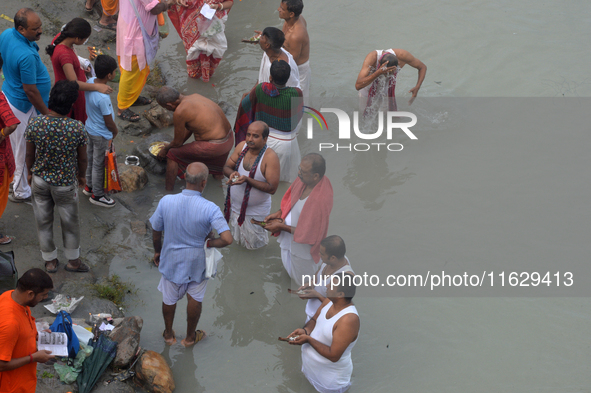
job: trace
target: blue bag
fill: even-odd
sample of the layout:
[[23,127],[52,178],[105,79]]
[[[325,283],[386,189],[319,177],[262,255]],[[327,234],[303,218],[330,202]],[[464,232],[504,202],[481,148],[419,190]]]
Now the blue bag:
[[54,323],[50,327],[51,332],[62,332],[67,334],[68,340],[68,350],[70,359],[74,359],[76,356],[80,348],[79,341],[76,335],[73,330],[71,317],[69,313],[65,311],[60,311],[57,315]]

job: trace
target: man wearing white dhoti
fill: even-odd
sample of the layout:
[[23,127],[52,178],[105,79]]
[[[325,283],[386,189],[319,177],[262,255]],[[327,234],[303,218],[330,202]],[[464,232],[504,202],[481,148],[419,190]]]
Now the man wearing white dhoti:
[[327,289],[327,297],[314,316],[300,329],[296,329],[287,337],[295,339],[288,342],[293,345],[302,345],[302,371],[308,380],[317,391],[323,393],[344,393],[351,385],[351,376],[353,369],[351,357],[351,351],[357,341],[359,335],[360,323],[359,315],[351,300],[355,294],[354,275],[346,273],[331,276],[331,281]]
[[271,206],[271,197],[275,192],[279,183],[280,166],[279,159],[274,151],[266,145],[269,134],[269,128],[267,124],[261,121],[255,121],[249,125],[246,135],[246,140],[238,144],[232,155],[228,159],[223,169],[224,174],[229,178],[224,214],[231,227],[232,235],[241,245],[248,249],[257,249],[268,244],[268,233],[262,226],[251,221],[251,219],[261,223],[270,212]]

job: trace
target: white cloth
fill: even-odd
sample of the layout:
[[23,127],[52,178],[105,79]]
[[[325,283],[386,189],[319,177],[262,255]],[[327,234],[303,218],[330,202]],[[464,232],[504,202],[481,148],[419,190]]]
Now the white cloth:
[[18,198],[27,198],[31,196],[31,189],[28,183],[28,171],[25,162],[26,151],[25,132],[29,122],[32,118],[37,116],[37,111],[33,105],[26,113],[22,112],[12,105],[7,96],[6,99],[13,113],[20,123],[12,134],[9,136],[15,161],[15,168],[13,182],[14,183],[13,190],[14,196]]
[[[373,82],[367,86],[359,90],[358,92],[360,108],[360,111],[364,111],[367,105],[368,97],[370,89],[373,83]],[[375,68],[376,70],[379,65],[379,61],[382,56],[384,52],[390,53],[396,55],[392,48],[387,50],[376,50],[377,54]],[[390,84],[384,82],[384,86],[386,90]],[[399,66],[395,75],[397,75],[400,70]],[[389,76],[389,78],[396,78],[396,76]],[[385,93],[387,97],[387,91]],[[396,83],[396,81],[393,82]]]
[[[331,275],[326,275],[322,278],[322,274],[327,265],[324,263],[322,263],[316,274],[316,283],[312,282],[313,285],[316,284],[314,288],[321,296],[326,297],[327,293],[327,286],[324,284],[330,283],[329,277],[335,275],[343,273],[350,272],[354,274],[354,272],[350,265],[350,262],[346,256],[345,257],[348,264],[342,267],[336,271]],[[308,322],[315,314],[318,309],[322,303],[318,298],[308,299],[306,305],[305,310],[307,317],[306,322]]]
[[298,168],[301,162],[301,156],[297,136],[301,123],[290,133],[278,131],[271,127],[267,143],[268,147],[274,150],[278,157],[280,162],[280,181],[293,182],[296,178],[298,174]]
[[[264,192],[253,187],[251,187],[246,213],[247,216],[266,216],[270,214],[271,204],[271,194]],[[231,186],[231,206],[233,212],[240,213],[246,187],[246,182],[239,185]],[[265,182],[266,180],[261,171],[262,163],[266,154],[266,150],[259,162],[255,173],[254,180],[258,181]],[[239,174],[248,177],[250,171],[244,170],[244,159],[243,159],[238,170]],[[247,147],[245,142],[243,150]]]
[[[316,272],[317,267],[311,255],[311,245],[307,244],[298,243],[293,240],[293,234],[288,232],[282,231],[278,238],[280,244],[282,260],[283,264],[291,279],[296,282],[298,286],[302,285],[303,280],[302,275],[313,278]],[[298,200],[286,217],[284,221],[286,225],[296,227],[302,210],[308,198],[302,200]]]
[[[346,391],[351,385],[350,381],[353,368],[351,357],[351,351],[357,340],[356,338],[346,349],[339,360],[336,362],[332,362],[318,353],[311,345],[307,343],[302,346],[302,371],[308,380],[318,392],[325,393],[341,393]],[[358,316],[356,308],[352,305],[342,310],[327,321],[326,314],[332,305],[330,301],[321,311],[313,331],[309,336],[328,346],[332,345],[334,324],[343,316],[347,314],[352,313]]]
[[237,221],[240,214],[232,211],[230,217],[230,226],[233,239],[239,242],[240,245],[251,250],[260,248],[268,244],[269,238],[268,231],[258,225],[253,224],[249,221],[253,218],[258,221],[263,221],[264,219],[270,212],[264,215],[258,215],[252,216],[246,215],[242,226],[239,226]]
[[[283,48],[280,49],[287,55],[289,60],[289,64],[291,69],[290,77],[285,86],[291,87],[295,87],[300,88],[300,77],[297,65],[292,55]],[[258,82],[261,83],[265,82],[269,82],[271,62],[267,54],[263,52],[259,73]]]
[[309,89],[310,85],[311,75],[310,61],[308,59],[305,63],[298,65],[300,88],[303,93],[304,105],[308,107],[309,101]]
[[[317,266],[311,256],[308,258],[302,258],[290,252],[290,250],[281,248],[281,256],[284,267],[293,281],[298,287],[301,286],[304,279],[301,277],[308,277],[313,278],[315,274]],[[305,278],[306,282],[309,278]]]
[[163,294],[163,303],[167,305],[175,305],[185,294],[189,294],[193,299],[199,302],[202,302],[205,294],[208,280],[206,279],[199,283],[193,281],[188,283],[178,285],[168,280],[162,275],[157,289]]
[[187,52],[187,56],[186,58],[188,61],[197,59],[202,53],[208,56],[213,55],[214,58],[222,58],[227,48],[227,39],[225,35],[225,24],[228,18],[227,14],[220,19],[214,18],[214,22],[219,31],[215,34],[208,36],[201,35],[199,39],[191,46]]
[[206,267],[205,272],[205,279],[211,279],[215,277],[217,273],[217,267],[218,263],[222,258],[222,254],[217,248],[213,247],[207,247],[207,239],[204,245],[205,259],[205,263]]

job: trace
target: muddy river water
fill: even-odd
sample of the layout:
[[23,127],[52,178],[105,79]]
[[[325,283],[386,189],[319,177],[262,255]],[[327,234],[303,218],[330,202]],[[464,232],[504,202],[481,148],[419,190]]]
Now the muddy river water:
[[[407,1],[306,1],[304,13],[311,37],[312,108],[354,107],[354,84],[365,55],[376,48],[402,48],[411,52],[429,67],[416,103],[408,107],[408,91],[416,82],[416,70],[406,66],[399,75],[397,90],[400,108],[417,114],[416,141],[397,131],[388,142],[384,134],[379,142],[401,144],[402,152],[323,150],[335,195],[329,233],[343,236],[355,272],[378,276],[382,280],[392,274],[464,273],[488,279],[486,285],[455,290],[426,287],[360,287],[355,302],[361,317],[361,334],[353,353],[353,392],[476,392],[591,391],[589,328],[591,308],[585,282],[591,276],[585,266],[591,251],[588,237],[591,183],[589,177],[591,136],[589,130],[591,44],[591,3],[581,0],[567,2],[428,0]],[[258,251],[246,251],[235,244],[224,250],[218,278],[209,282],[199,326],[209,337],[188,351],[179,344],[166,348],[162,339],[161,295],[156,289],[160,274],[149,263],[151,242],[146,239],[113,261],[110,271],[134,282],[139,289],[139,299],[126,312],[143,316],[142,345],[159,351],[170,361],[179,392],[314,392],[301,373],[300,348],[276,341],[304,323],[304,302],[287,294],[290,281],[282,266],[277,241]],[[159,51],[159,61],[169,84],[185,93],[199,93],[237,106],[239,99],[256,81],[262,51],[255,45],[242,44],[240,40],[267,26],[280,26],[276,1],[236,0],[225,29],[230,47],[210,83],[186,78],[183,46],[173,28]],[[314,139],[301,132],[298,139],[303,153],[319,151],[319,143],[338,143],[336,117],[327,113],[329,131],[316,129]],[[509,272],[526,272],[531,276],[519,292],[509,286]],[[185,300],[178,307],[174,326],[179,340],[185,336]],[[203,195],[223,206],[223,190],[213,179]],[[163,194],[161,184],[150,184],[153,206],[144,212],[149,217]],[[551,273],[544,290],[534,285],[532,272]],[[272,201],[275,210],[287,186],[283,183]],[[571,271],[574,285],[567,287],[566,271]]]

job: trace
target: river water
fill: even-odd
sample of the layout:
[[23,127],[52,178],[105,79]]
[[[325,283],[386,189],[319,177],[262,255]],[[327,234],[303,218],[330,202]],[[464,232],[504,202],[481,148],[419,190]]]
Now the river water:
[[[406,48],[429,67],[416,103],[407,106],[408,91],[416,83],[416,71],[407,66],[399,74],[397,92],[399,107],[417,114],[416,141],[399,132],[389,141],[405,146],[401,152],[373,152],[323,151],[335,195],[329,233],[343,236],[355,272],[380,275],[434,271],[494,273],[494,288],[454,292],[389,288],[359,288],[355,302],[361,317],[361,333],[353,353],[354,371],[351,392],[512,391],[591,391],[589,326],[591,305],[584,282],[591,276],[585,266],[591,251],[588,239],[590,181],[589,122],[591,46],[591,2],[579,0],[565,2],[428,0],[408,2],[342,0],[326,2],[306,2],[304,14],[311,38],[312,108],[339,106],[354,108],[354,84],[365,55],[376,48]],[[147,238],[112,262],[111,271],[137,284],[141,300],[133,302],[126,314],[143,316],[142,346],[159,351],[171,364],[179,392],[314,392],[301,373],[300,348],[276,341],[304,323],[304,302],[287,294],[290,281],[281,264],[279,247],[273,239],[265,250],[247,251],[234,244],[225,250],[218,277],[209,282],[199,327],[208,333],[207,339],[187,351],[179,344],[166,348],[162,339],[161,295],[156,289],[160,275],[149,263],[151,242]],[[185,93],[199,93],[237,106],[239,99],[256,81],[261,52],[258,46],[239,42],[267,26],[280,26],[276,1],[236,1],[226,28],[229,48],[210,84],[186,78],[183,47],[173,28],[159,51],[159,61],[169,84]],[[529,286],[518,292],[499,287],[500,273],[514,271],[562,272],[572,270],[575,286],[538,290]],[[312,141],[302,132],[299,137],[302,154],[318,150],[318,142],[337,142],[334,134],[317,130]],[[185,336],[185,300],[179,303],[174,326],[179,340]],[[203,195],[223,206],[223,190],[213,179]],[[149,185],[154,201],[144,214],[152,214],[164,189],[158,180]],[[272,201],[275,210],[287,186],[283,183]],[[330,131],[336,129],[336,116],[326,115]]]

